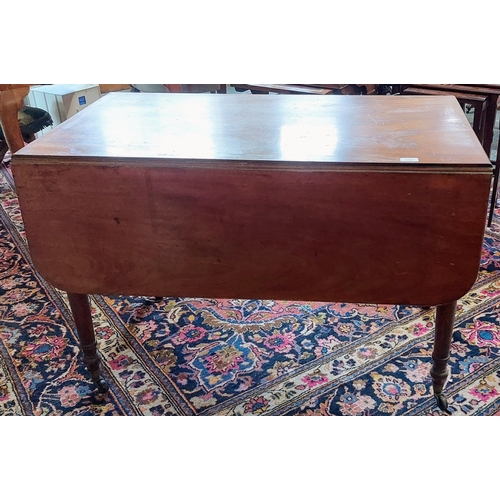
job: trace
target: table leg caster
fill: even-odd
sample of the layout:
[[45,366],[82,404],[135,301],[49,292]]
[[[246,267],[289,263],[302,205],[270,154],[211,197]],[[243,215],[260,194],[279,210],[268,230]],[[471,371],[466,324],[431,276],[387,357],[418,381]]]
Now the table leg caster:
[[109,390],[109,385],[103,377],[101,373],[100,359],[100,355],[96,352],[94,357],[90,359],[86,358],[85,353],[83,357],[88,370],[89,370],[92,382],[94,383],[97,389],[100,394],[106,394]]
[[96,380],[94,380],[94,382],[97,388],[99,393],[104,394],[108,392],[109,390],[109,386],[105,380],[101,377],[100,377]]
[[439,393],[434,395],[435,398],[438,406],[440,410],[444,413],[448,415],[451,415],[451,413],[448,409],[448,402],[446,397],[443,393]]

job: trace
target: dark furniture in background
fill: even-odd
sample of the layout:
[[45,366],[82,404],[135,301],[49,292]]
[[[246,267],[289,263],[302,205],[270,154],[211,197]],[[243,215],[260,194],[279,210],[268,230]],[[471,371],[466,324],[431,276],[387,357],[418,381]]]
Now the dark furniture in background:
[[238,91],[250,90],[252,93],[265,94],[271,93],[288,94],[329,95],[331,94],[340,95],[363,95],[376,93],[376,85],[372,84],[230,84]]

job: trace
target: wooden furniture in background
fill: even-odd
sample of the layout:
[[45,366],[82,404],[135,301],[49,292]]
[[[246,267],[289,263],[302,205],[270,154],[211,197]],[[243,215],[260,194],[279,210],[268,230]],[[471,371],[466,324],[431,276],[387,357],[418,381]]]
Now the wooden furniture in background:
[[332,89],[334,94],[343,95],[371,95],[376,94],[377,85],[373,84],[306,84],[307,86],[318,87],[326,89]]
[[327,89],[291,84],[236,84],[238,85],[231,85],[240,89],[249,90],[256,93],[265,94],[273,93],[288,94],[297,94],[320,95],[326,95],[334,93],[331,89]]
[[335,94],[336,95],[348,95],[375,94],[376,85],[368,84],[355,85],[351,84],[231,84],[234,88],[245,90],[249,90],[256,93],[263,93],[296,94],[323,95]]
[[495,166],[493,176],[493,186],[491,196],[491,201],[488,219],[488,224],[487,222],[488,228],[492,223],[493,217],[498,195],[499,176],[500,160],[500,136],[497,145],[497,149]]
[[13,154],[24,146],[24,141],[19,124],[18,117],[18,113],[23,103],[23,99],[28,95],[30,84],[0,84],[0,122],[8,147]]
[[[194,93],[203,92],[207,91],[221,93],[226,93],[226,84],[215,84],[211,85],[207,84],[206,85],[200,84],[164,84],[170,93],[179,93],[183,92]],[[212,90],[204,90],[206,89],[214,89]]]
[[492,167],[454,97],[316,96],[270,95],[154,94],[114,93],[106,96],[14,155],[12,167],[33,262],[46,281],[68,293],[85,360],[93,379],[104,392],[107,387],[101,373],[87,294],[114,294],[380,303],[437,306],[435,341],[431,374],[434,393],[441,409],[448,408],[443,392],[452,337],[456,301],[472,287],[479,269]]
[[102,94],[106,93],[119,91],[130,90],[131,88],[130,84],[99,84],[100,90]]

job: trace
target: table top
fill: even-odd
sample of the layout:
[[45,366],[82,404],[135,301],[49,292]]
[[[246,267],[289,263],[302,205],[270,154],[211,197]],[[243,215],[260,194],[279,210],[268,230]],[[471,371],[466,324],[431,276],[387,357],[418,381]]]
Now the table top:
[[293,95],[113,93],[105,96],[21,150],[15,156],[31,161],[35,157],[46,159],[63,157],[66,161],[92,159],[127,161],[134,158],[173,160],[200,160],[209,166],[216,160],[237,160],[241,165],[250,162],[284,162],[293,169],[294,163],[309,162],[308,168],[320,163],[331,169],[339,165],[378,165],[399,166],[403,164],[420,165],[452,165],[456,168],[490,165],[489,161],[455,97],[417,96],[313,96]]
[[[242,298],[436,305],[456,300],[469,290],[476,279],[481,253],[492,168],[455,97],[337,96],[140,94],[126,93],[104,97],[13,155],[12,169],[34,266],[49,283],[66,292],[157,296]],[[402,157],[418,157],[421,162],[401,164]]]

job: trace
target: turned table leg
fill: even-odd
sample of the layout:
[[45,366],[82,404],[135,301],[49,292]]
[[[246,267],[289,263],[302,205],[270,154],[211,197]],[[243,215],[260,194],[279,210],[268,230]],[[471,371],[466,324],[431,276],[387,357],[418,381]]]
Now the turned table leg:
[[437,307],[434,350],[432,355],[433,361],[433,365],[430,372],[433,384],[433,391],[439,407],[442,410],[449,413],[447,409],[448,405],[446,398],[442,391],[449,374],[448,363],[452,338],[457,301],[454,301]]
[[68,293],[68,298],[76,327],[81,349],[83,354],[83,360],[89,371],[93,382],[97,385],[99,392],[107,392],[108,386],[104,379],[102,378],[100,366],[101,366],[99,352],[98,354],[94,329],[93,327],[89,300],[87,295],[81,294]]

